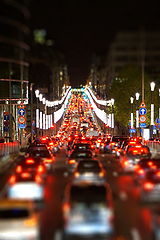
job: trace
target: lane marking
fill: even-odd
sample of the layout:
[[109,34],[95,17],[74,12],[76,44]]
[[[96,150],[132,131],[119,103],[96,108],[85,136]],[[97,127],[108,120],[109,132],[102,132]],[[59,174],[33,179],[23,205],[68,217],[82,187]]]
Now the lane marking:
[[132,228],[131,231],[131,235],[133,240],[141,240],[140,234],[139,233],[137,229],[136,228]]

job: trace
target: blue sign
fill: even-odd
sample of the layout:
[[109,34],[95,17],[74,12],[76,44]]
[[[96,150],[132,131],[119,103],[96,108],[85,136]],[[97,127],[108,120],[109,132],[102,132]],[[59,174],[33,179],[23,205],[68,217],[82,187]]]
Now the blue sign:
[[147,127],[146,126],[146,123],[140,123],[140,127],[143,128]]
[[136,129],[130,129],[129,132],[132,133],[136,133]]
[[10,116],[8,115],[4,115],[4,120],[8,121]]
[[26,124],[18,124],[18,128],[23,129],[26,127]]
[[8,132],[9,131],[9,127],[8,126],[4,126],[3,128],[4,132]]
[[18,114],[21,116],[24,116],[26,112],[24,108],[23,110],[22,108],[18,110]]
[[156,118],[156,123],[160,123],[160,118]]
[[146,115],[147,111],[147,109],[145,108],[140,108],[139,110],[139,114],[142,115]]

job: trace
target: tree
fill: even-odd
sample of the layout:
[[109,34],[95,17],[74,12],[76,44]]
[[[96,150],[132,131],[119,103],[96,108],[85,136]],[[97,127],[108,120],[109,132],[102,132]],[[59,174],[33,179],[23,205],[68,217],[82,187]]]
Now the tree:
[[[116,110],[115,113],[115,117],[118,123],[123,126],[127,127],[130,119],[131,106],[130,99],[132,95],[135,99],[135,93],[138,92],[141,94],[141,76],[142,76],[140,67],[135,66],[131,65],[133,66],[125,66],[115,79],[114,77],[109,93],[110,97],[113,97],[115,100],[115,106]],[[147,109],[151,108],[150,107],[150,83],[151,81],[147,75],[145,74],[144,78],[145,86],[145,101]],[[141,100],[139,100],[138,105],[140,105]]]

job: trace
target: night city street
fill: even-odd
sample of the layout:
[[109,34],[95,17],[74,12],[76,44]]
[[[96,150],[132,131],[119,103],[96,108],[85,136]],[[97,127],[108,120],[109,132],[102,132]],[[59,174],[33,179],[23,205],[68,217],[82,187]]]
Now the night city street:
[[136,0],[132,2],[125,0],[119,2],[109,1],[103,2],[96,0],[61,0],[0,0],[0,178],[0,240],[160,240],[160,19],[158,1],[150,2]]

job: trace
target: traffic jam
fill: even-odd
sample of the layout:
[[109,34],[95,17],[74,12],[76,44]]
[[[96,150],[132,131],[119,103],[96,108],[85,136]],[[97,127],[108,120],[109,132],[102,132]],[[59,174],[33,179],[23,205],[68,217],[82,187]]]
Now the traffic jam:
[[117,136],[103,130],[98,122],[90,102],[85,92],[77,89],[73,89],[60,126],[57,133],[50,136],[40,136],[34,139],[26,148],[22,148],[16,158],[16,159],[3,175],[4,183],[0,193],[0,240],[51,240],[81,239],[138,240],[142,239],[147,240],[160,240],[160,157],[153,154],[150,148],[141,136]]

